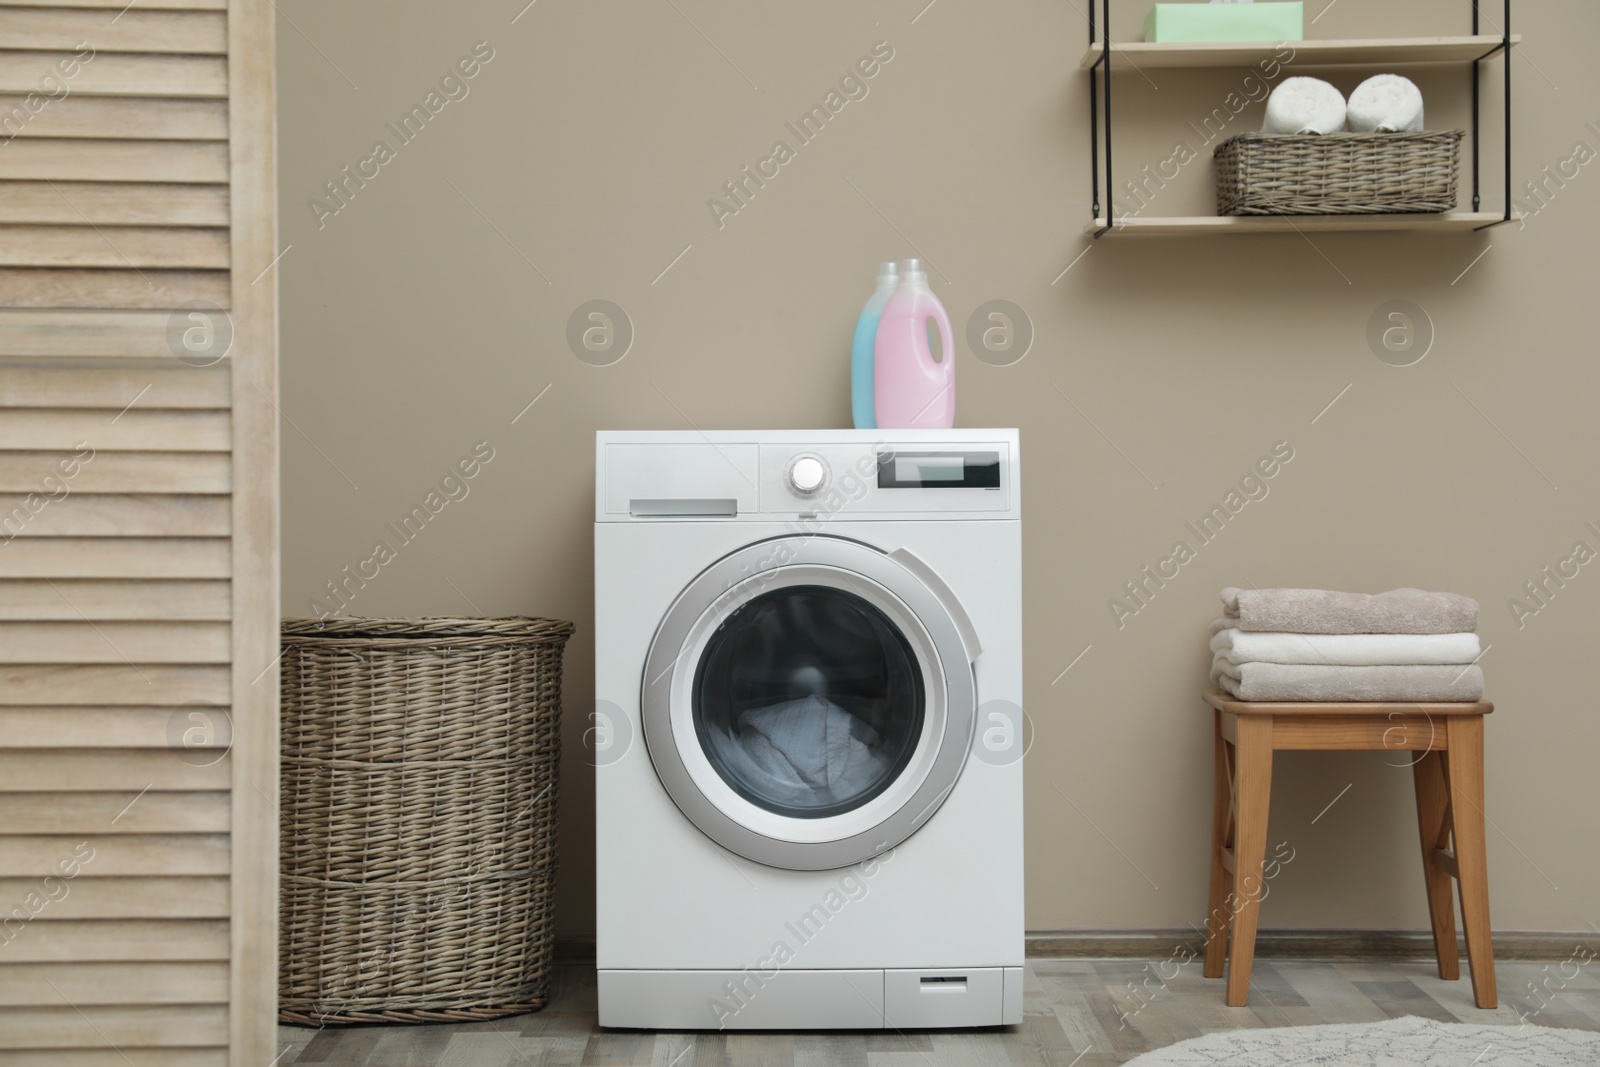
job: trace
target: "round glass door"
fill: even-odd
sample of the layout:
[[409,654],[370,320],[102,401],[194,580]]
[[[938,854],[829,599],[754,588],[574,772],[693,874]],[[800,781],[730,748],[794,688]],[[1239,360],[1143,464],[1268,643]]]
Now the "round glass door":
[[972,740],[976,690],[964,633],[972,630],[938,579],[919,577],[920,560],[903,561],[858,542],[813,535],[760,542],[736,551],[703,571],[674,602],[657,631],[646,662],[640,699],[646,747],[667,794],[701,831],[735,853],[769,865],[802,871],[844,867],[895,846],[934,814],[960,776]]
[[722,622],[712,634],[700,658],[692,691],[693,718],[698,740],[714,769],[737,794],[768,811],[796,818],[824,818],[854,809],[878,796],[905,770],[922,735],[925,695],[922,673],[910,643],[884,612],[857,594],[814,584],[756,594]]

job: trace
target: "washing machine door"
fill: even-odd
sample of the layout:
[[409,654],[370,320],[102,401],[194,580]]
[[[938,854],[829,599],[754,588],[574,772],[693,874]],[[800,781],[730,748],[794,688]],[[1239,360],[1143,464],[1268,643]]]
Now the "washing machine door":
[[832,869],[865,860],[900,843],[933,815],[961,775],[973,737],[976,695],[972,663],[980,651],[972,626],[945,584],[918,558],[835,537],[805,536],[762,541],[732,553],[702,572],[670,607],[653,641],[641,685],[645,742],[662,784],[683,813],[713,840],[732,851],[769,866],[799,870]]

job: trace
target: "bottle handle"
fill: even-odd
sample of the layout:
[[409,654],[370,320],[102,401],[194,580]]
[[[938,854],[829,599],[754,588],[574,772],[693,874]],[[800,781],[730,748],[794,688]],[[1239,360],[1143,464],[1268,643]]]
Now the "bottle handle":
[[[953,380],[955,353],[952,328],[947,313],[941,304],[935,304],[929,314],[939,325],[941,340],[942,361],[933,364],[930,352],[930,371],[947,382]],[[924,319],[924,331],[926,327],[926,319]]]

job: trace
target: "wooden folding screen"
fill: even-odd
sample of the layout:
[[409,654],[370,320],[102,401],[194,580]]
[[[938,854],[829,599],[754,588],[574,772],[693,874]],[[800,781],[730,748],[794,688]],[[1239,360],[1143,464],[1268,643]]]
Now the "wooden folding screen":
[[53,3],[0,0],[0,1067],[266,1066],[275,1056],[277,510],[276,305],[272,4],[267,0],[57,0]]

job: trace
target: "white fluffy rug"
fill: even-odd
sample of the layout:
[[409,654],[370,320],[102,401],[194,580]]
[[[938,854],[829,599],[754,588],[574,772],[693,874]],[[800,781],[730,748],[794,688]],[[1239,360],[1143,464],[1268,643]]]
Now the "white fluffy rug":
[[1533,1026],[1488,1026],[1444,1023],[1416,1017],[1406,1017],[1385,1022],[1224,1031],[1179,1043],[1135,1058],[1125,1067],[1291,1067],[1297,1065],[1336,1067],[1570,1067],[1600,1065],[1600,1033]]

